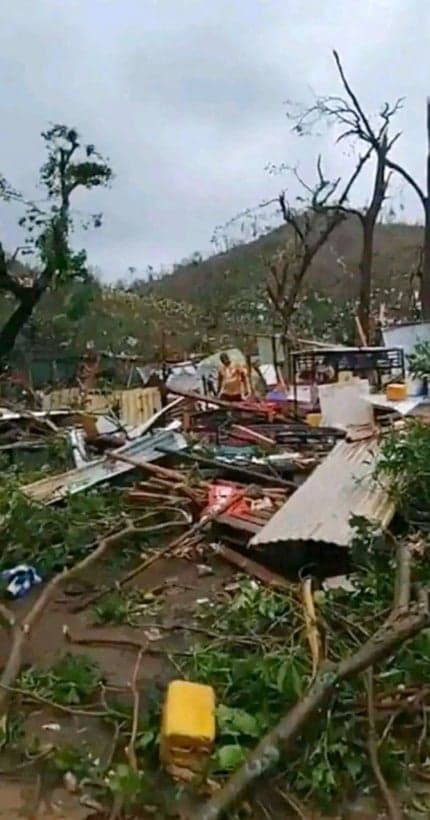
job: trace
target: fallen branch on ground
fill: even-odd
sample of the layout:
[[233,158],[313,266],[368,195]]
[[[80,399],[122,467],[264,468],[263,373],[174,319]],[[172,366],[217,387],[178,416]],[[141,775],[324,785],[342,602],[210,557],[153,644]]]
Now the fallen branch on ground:
[[73,635],[68,629],[64,634],[69,643],[80,645],[93,645],[127,648],[150,655],[178,656],[189,657],[193,654],[191,651],[170,650],[165,648],[155,648],[148,640],[146,644],[140,641],[129,638],[116,638],[104,637],[99,635],[95,636],[79,636]]
[[256,488],[251,484],[250,487],[246,487],[227,499],[221,504],[211,509],[196,522],[184,533],[175,539],[162,549],[155,552],[129,572],[113,585],[97,593],[91,598],[86,600],[83,605],[80,604],[71,611],[78,612],[82,608],[86,608],[89,604],[93,604],[111,592],[121,588],[138,575],[142,573],[154,563],[160,559],[168,556],[172,551],[181,546],[196,534],[202,530],[209,523],[213,521],[228,510],[234,504],[235,504],[251,491]]
[[402,820],[403,813],[395,798],[387,784],[381,769],[378,756],[378,746],[375,716],[373,666],[367,670],[366,679],[366,684],[368,700],[367,701],[368,727],[368,747],[371,766],[379,789],[386,805],[390,820]]
[[329,664],[321,670],[308,691],[268,734],[264,736],[242,766],[237,770],[220,791],[215,794],[208,802],[194,813],[193,820],[217,820],[243,793],[255,779],[259,777],[280,759],[280,750],[286,751],[313,717],[332,697],[342,682],[364,671],[390,655],[395,649],[430,625],[430,617],[428,609],[420,602],[406,614],[396,619],[389,620],[351,656],[335,665]]
[[285,578],[269,569],[263,565],[259,564],[248,557],[240,554],[240,553],[227,547],[222,543],[211,544],[214,554],[247,574],[257,578],[260,582],[269,587],[289,592],[294,591],[294,585]]
[[184,494],[190,497],[194,502],[195,498],[195,493],[185,484],[183,474],[179,471],[153,464],[152,462],[144,461],[139,461],[124,455],[115,451],[109,451],[107,454],[108,459],[121,462],[142,470],[158,477],[160,476],[166,479],[170,482],[179,482]]
[[312,577],[307,577],[302,582],[302,596],[306,633],[312,657],[312,680],[315,676],[323,658],[321,640],[318,628],[316,615],[312,590]]
[[135,744],[138,731],[140,700],[140,692],[138,686],[138,676],[144,650],[141,648],[138,653],[133,674],[131,685],[133,696],[133,714],[132,729],[130,739],[125,751],[126,756],[130,765],[134,771],[138,772],[138,765],[135,750]]
[[0,683],[0,689],[5,688],[10,694],[14,694],[19,696],[26,700],[44,705],[51,709],[60,711],[66,714],[86,716],[87,717],[104,717],[107,713],[104,711],[96,711],[89,708],[85,709],[58,703],[42,696],[36,692],[12,686],[5,687]]
[[393,612],[393,616],[397,616],[407,612],[410,603],[411,581],[411,555],[410,546],[407,541],[399,541],[397,548],[397,562],[398,570],[397,574]]
[[[108,535],[101,539],[96,549],[75,565],[68,569],[65,569],[54,577],[46,586],[24,619],[22,623],[15,622],[11,613],[9,620],[12,633],[12,647],[6,665],[3,670],[0,680],[0,716],[6,711],[10,688],[16,679],[21,668],[24,648],[32,630],[38,621],[60,585],[71,580],[103,556],[111,545],[134,533],[138,532],[131,524],[118,532]],[[3,614],[7,613],[4,606]]]

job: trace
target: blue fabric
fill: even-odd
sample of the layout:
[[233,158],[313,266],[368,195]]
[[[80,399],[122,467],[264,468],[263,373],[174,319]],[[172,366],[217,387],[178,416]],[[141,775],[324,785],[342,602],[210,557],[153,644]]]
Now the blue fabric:
[[26,564],[20,564],[8,570],[5,570],[0,573],[0,577],[2,581],[8,582],[6,589],[9,594],[14,598],[19,598],[24,596],[33,586],[42,582],[42,578],[39,576],[34,567]]

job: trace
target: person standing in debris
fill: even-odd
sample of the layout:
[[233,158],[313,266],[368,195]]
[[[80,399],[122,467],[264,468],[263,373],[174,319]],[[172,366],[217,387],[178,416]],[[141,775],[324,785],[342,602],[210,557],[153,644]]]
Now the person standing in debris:
[[222,353],[220,357],[221,363],[218,373],[218,395],[220,399],[232,402],[240,402],[250,394],[250,389],[248,375],[246,368],[241,365],[233,363],[227,353]]

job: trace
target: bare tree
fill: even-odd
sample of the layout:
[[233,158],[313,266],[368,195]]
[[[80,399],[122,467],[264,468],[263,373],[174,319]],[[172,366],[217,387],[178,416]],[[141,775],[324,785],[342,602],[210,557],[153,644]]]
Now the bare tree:
[[365,154],[360,157],[354,170],[340,193],[337,193],[341,182],[340,178],[330,182],[323,175],[321,156],[317,162],[317,183],[311,187],[295,173],[307,195],[307,203],[303,209],[303,197],[297,198],[301,208],[294,208],[288,204],[285,193],[280,194],[278,201],[284,221],[291,228],[291,239],[283,250],[270,259],[267,286],[267,294],[273,310],[280,322],[285,344],[289,336],[292,317],[297,307],[297,301],[305,278],[317,253],[327,241],[337,226],[348,216],[348,199],[355,182],[372,153],[372,149],[368,148]]
[[[42,134],[47,150],[47,159],[40,172],[40,181],[47,194],[47,206],[43,207],[27,201],[0,176],[0,196],[3,200],[18,202],[26,206],[26,213],[18,223],[26,230],[26,243],[21,252],[27,253],[36,260],[37,268],[29,271],[24,280],[15,274],[0,241],[0,291],[12,295],[18,304],[0,331],[0,360],[5,359],[14,347],[17,336],[32,314],[39,301],[48,288],[75,278],[85,278],[87,274],[85,251],[72,251],[70,244],[70,236],[74,228],[71,207],[71,196],[80,188],[91,189],[107,185],[112,178],[112,170],[91,144],[82,145],[76,130],[63,125],[55,125]],[[97,228],[101,223],[101,214],[93,214],[89,221]]]
[[426,107],[426,123],[427,145],[426,170],[426,187],[424,190],[403,166],[391,160],[387,160],[387,166],[394,171],[401,175],[406,182],[410,185],[417,195],[420,201],[424,211],[424,232],[422,252],[422,264],[420,274],[421,307],[423,318],[430,319],[430,98],[427,98]]
[[388,155],[400,135],[399,131],[390,139],[389,128],[392,119],[401,107],[403,101],[399,98],[394,104],[384,103],[379,113],[376,126],[372,125],[371,119],[365,114],[361,105],[346,78],[338,53],[334,51],[334,57],[344,91],[346,96],[334,95],[319,97],[312,106],[299,114],[289,113],[290,118],[295,120],[294,130],[300,134],[307,134],[321,118],[338,127],[340,131],[337,142],[352,138],[365,143],[376,159],[375,171],[371,199],[367,207],[361,208],[343,206],[343,210],[359,219],[362,230],[362,241],[359,265],[360,282],[359,293],[359,318],[365,337],[369,340],[373,257],[375,227],[385,199],[390,176],[386,169],[394,167]]

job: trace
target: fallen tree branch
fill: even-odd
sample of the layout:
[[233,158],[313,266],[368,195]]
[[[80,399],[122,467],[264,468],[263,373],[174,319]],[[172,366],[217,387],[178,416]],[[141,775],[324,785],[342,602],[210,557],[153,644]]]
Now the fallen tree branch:
[[259,777],[279,760],[281,751],[287,750],[316,713],[324,706],[335,693],[342,682],[364,671],[390,655],[395,649],[430,625],[429,610],[419,603],[407,614],[395,620],[388,621],[351,656],[335,665],[329,664],[321,670],[307,692],[280,721],[275,727],[264,736],[242,766],[233,775],[219,792],[193,814],[192,820],[217,820],[243,793],[255,779]]
[[300,819],[301,820],[311,820],[309,816],[306,815],[297,797],[289,794],[285,791],[278,787],[276,787],[276,791],[288,805],[289,807],[293,809]]
[[60,585],[74,578],[96,561],[101,558],[111,545],[136,531],[134,527],[130,525],[115,533],[108,535],[101,539],[97,548],[74,566],[65,569],[54,577],[46,586],[26,616],[23,622],[11,624],[12,636],[12,644],[10,653],[0,679],[0,716],[4,714],[7,707],[9,693],[8,689],[15,681],[21,668],[23,651],[26,643],[32,630],[40,618],[47,605]]
[[367,670],[366,677],[367,699],[368,731],[368,748],[370,761],[375,778],[382,797],[386,805],[388,814],[390,820],[403,820],[403,813],[395,798],[387,784],[381,769],[379,761],[375,714],[373,666]]
[[94,637],[88,636],[74,636],[68,629],[64,636],[71,644],[84,645],[119,647],[123,649],[127,648],[131,650],[136,650],[148,655],[154,655],[190,657],[193,653],[189,651],[172,650],[164,648],[157,648],[151,645],[149,641],[145,644],[140,641],[129,638],[118,638],[104,637],[99,635]]
[[138,731],[140,702],[140,692],[138,686],[138,676],[144,651],[142,646],[138,653],[132,678],[131,687],[133,695],[133,712],[132,729],[130,739],[125,751],[126,756],[130,765],[134,771],[138,772],[138,765],[135,750],[135,744]]
[[405,541],[399,541],[397,548],[397,570],[393,613],[393,618],[407,612],[410,603],[411,583],[411,553],[409,544]]
[[306,633],[312,657],[312,679],[316,676],[322,660],[322,649],[320,636],[317,624],[317,620],[312,592],[312,577],[307,577],[302,582],[302,595]]
[[184,477],[182,473],[176,470],[160,466],[148,461],[139,461],[112,450],[106,454],[108,459],[124,463],[151,474],[168,480],[170,484],[179,482],[183,493],[188,496],[194,501],[195,497],[193,492],[184,482]]
[[181,546],[193,536],[202,530],[209,523],[213,521],[228,510],[232,505],[236,503],[255,489],[255,485],[250,485],[233,495],[222,503],[211,509],[196,522],[184,533],[175,539],[162,549],[154,553],[121,578],[120,580],[113,585],[97,593],[85,602],[83,606],[79,605],[71,611],[78,612],[82,607],[86,608],[89,604],[93,604],[110,593],[122,587],[138,575],[142,573],[154,563],[170,554],[173,550]]
[[214,554],[247,574],[255,577],[265,585],[271,588],[290,592],[294,589],[294,585],[285,578],[269,569],[262,564],[259,564],[248,557],[243,555],[238,552],[227,547],[224,544],[216,543],[210,545],[214,552]]
[[66,714],[77,715],[89,717],[102,717],[106,716],[106,711],[97,711],[90,709],[80,708],[59,703],[44,697],[33,691],[11,686],[6,687],[0,684],[0,688],[5,688],[10,693],[20,696],[24,700],[33,701],[31,702],[39,703],[52,709],[57,710]]

